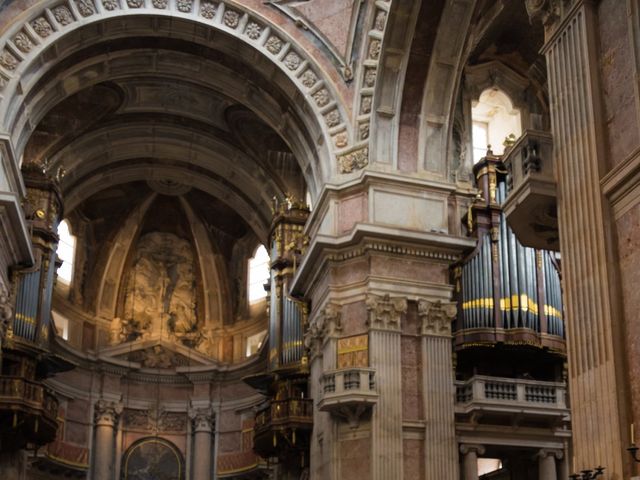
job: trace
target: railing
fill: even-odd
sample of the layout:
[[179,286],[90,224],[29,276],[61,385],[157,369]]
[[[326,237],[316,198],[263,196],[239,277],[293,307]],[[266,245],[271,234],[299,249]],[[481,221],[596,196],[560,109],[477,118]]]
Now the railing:
[[378,395],[376,391],[375,370],[368,368],[347,368],[326,372],[321,379],[321,397],[318,404],[320,410],[330,412],[347,419],[352,426],[356,426],[360,416],[377,402]]
[[311,423],[313,418],[313,401],[310,399],[296,399],[276,400],[272,401],[268,406],[258,411],[255,418],[255,429],[258,430],[266,428],[273,425],[279,425],[287,423]]
[[352,392],[356,391],[370,393],[375,393],[375,372],[373,369],[361,368],[351,368],[332,371],[325,373],[322,378],[322,386],[325,397],[342,394],[346,392]]
[[58,401],[54,395],[41,384],[19,377],[2,377],[0,380],[0,408],[9,404],[20,404],[32,409],[41,410],[45,416],[54,421],[56,420],[58,412]]
[[545,407],[566,409],[566,384],[558,382],[547,382],[533,380],[483,376],[475,376],[464,382],[456,382],[456,403],[461,404],[499,404],[512,406]]

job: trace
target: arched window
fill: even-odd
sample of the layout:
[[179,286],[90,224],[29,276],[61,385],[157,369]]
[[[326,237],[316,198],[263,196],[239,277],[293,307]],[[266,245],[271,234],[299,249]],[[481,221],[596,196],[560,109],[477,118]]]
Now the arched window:
[[76,240],[71,234],[68,222],[64,219],[58,226],[57,232],[59,237],[59,241],[57,251],[57,257],[62,261],[62,265],[58,268],[57,273],[59,280],[66,284],[70,284],[72,279]]
[[248,287],[248,297],[249,303],[254,303],[263,299],[266,295],[263,285],[266,283],[269,278],[269,255],[266,249],[262,244],[257,249],[254,255],[249,262]]
[[504,151],[504,143],[507,138],[518,139],[522,133],[520,110],[514,108],[510,98],[503,92],[496,88],[491,88],[484,91],[472,106],[472,120],[473,160],[475,164],[486,155],[488,145],[490,145],[494,155],[502,155]]

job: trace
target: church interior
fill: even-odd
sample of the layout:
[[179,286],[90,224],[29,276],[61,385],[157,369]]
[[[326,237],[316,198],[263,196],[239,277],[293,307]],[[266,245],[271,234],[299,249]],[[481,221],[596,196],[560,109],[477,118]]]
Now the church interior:
[[640,478],[636,425],[640,428],[640,291],[640,2],[627,0],[0,0],[0,477],[10,480],[438,480],[631,480]]

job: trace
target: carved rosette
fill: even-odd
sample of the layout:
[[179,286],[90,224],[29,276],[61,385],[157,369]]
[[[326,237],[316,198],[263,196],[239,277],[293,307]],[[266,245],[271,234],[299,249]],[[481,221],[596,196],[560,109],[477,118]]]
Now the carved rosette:
[[401,316],[407,312],[407,299],[403,297],[395,297],[391,298],[388,294],[381,296],[372,294],[368,294],[366,300],[366,304],[369,315],[368,323],[370,328],[377,329],[399,331],[401,326]]
[[192,428],[195,433],[202,432],[212,433],[214,426],[214,415],[212,410],[209,406],[204,408],[193,408],[189,410],[189,417],[192,423]]
[[103,426],[116,427],[123,409],[122,403],[118,402],[108,401],[101,399],[95,404],[94,411],[94,422],[96,426]]
[[341,306],[336,304],[329,303],[323,308],[319,314],[311,323],[305,335],[305,345],[309,352],[310,359],[321,354],[323,345],[326,339],[330,337],[335,336],[342,330],[341,317]]
[[440,301],[433,302],[425,300],[419,300],[418,305],[418,313],[421,324],[421,331],[422,335],[439,336],[444,336],[449,337],[451,334],[451,324],[457,313],[457,308],[455,303],[444,303]]

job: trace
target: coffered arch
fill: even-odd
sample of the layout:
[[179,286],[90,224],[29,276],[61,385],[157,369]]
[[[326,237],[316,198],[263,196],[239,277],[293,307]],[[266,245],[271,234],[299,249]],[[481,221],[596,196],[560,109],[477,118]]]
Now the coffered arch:
[[[63,97],[77,91],[81,83],[100,74],[83,71],[88,77],[70,78],[51,73],[66,62],[81,63],[72,56],[80,51],[103,50],[113,63],[109,66],[108,75],[118,75],[119,71],[141,68],[154,69],[155,64],[137,64],[111,54],[109,42],[129,39],[135,44],[139,38],[162,38],[166,41],[189,43],[199,52],[215,52],[218,58],[232,59],[232,71],[236,66],[234,82],[227,82],[226,87],[243,86],[242,98],[261,100],[261,94],[245,80],[254,74],[258,82],[278,89],[282,98],[286,100],[289,117],[274,113],[271,124],[291,146],[297,158],[308,158],[309,165],[302,165],[312,196],[317,194],[318,186],[335,174],[336,135],[342,141],[351,137],[351,130],[342,100],[328,77],[309,54],[291,41],[282,30],[234,3],[155,2],[139,0],[104,0],[100,2],[41,2],[26,12],[22,22],[15,23],[5,31],[2,40],[4,46],[0,54],[1,99],[0,104],[0,128],[13,141],[16,157],[20,156],[28,135],[46,109],[36,101],[44,99],[37,89],[52,81],[57,82],[58,94]],[[200,71],[190,62],[180,64],[183,78],[205,78],[217,75],[218,69],[211,69],[210,65]],[[308,132],[303,143],[291,137],[297,128]],[[269,117],[269,105],[254,111],[265,120]]]

